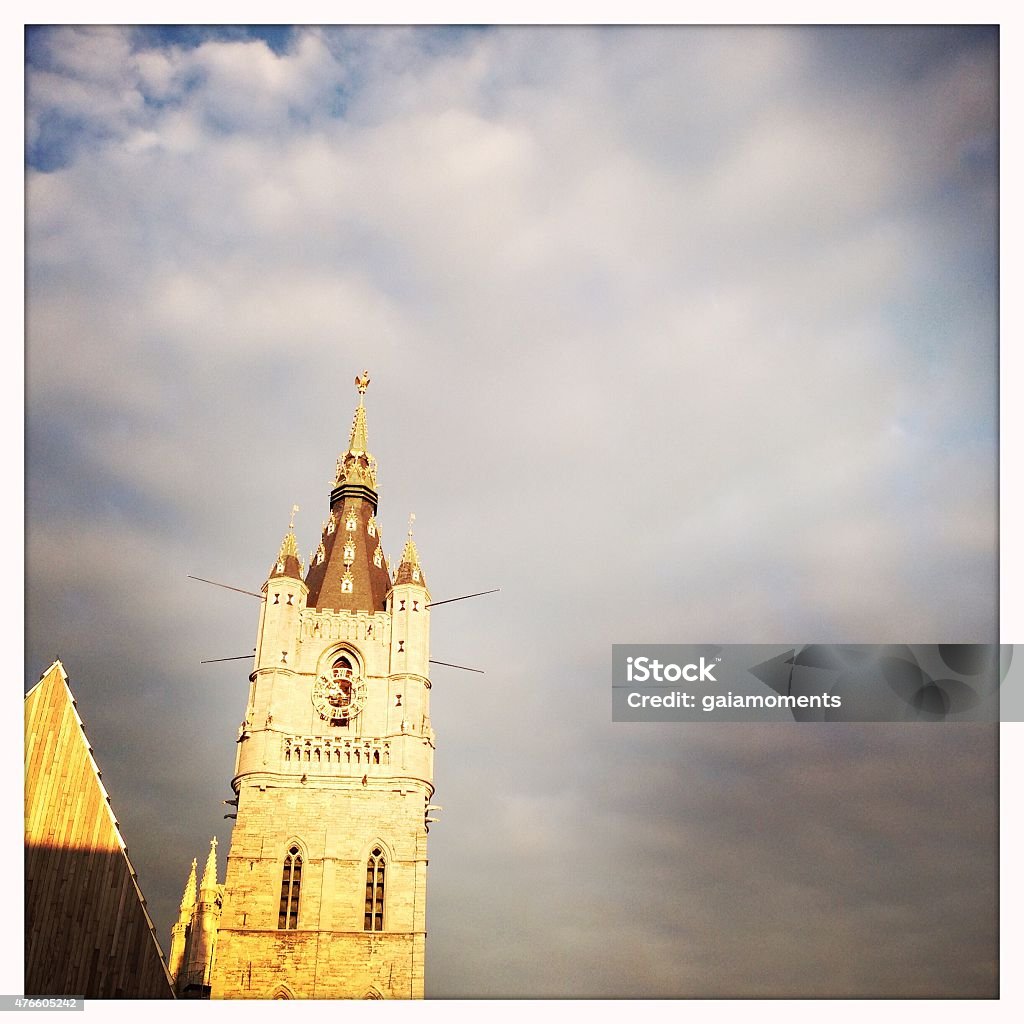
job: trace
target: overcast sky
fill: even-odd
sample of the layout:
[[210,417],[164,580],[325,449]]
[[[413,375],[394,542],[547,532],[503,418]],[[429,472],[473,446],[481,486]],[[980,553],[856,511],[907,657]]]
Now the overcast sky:
[[44,28],[27,36],[27,687],[61,657],[165,947],[191,859],[231,833],[223,815],[247,691],[246,663],[198,664],[253,649],[258,602],[185,579],[190,573],[258,591],[296,504],[301,552],[314,548],[355,402],[354,373],[369,368],[369,444],[378,461],[384,549],[398,556],[409,511],[434,599],[500,586],[502,594],[435,610],[433,657],[487,669],[482,677],[437,667],[432,694],[440,823],[430,832],[427,995],[984,995],[993,993],[996,933],[994,733],[990,727],[611,725],[609,664],[611,642],[993,641],[996,637],[997,33],[983,29],[509,29],[193,30]]

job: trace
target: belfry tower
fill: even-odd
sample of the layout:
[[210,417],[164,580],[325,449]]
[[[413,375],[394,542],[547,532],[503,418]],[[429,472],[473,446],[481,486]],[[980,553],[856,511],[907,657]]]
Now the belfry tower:
[[347,449],[338,459],[328,518],[307,573],[300,560],[292,521],[264,586],[249,697],[239,734],[233,788],[238,798],[212,975],[212,998],[423,998],[427,845],[426,813],[432,792],[434,737],[429,715],[429,595],[411,529],[392,581],[377,522],[377,467],[367,448],[367,422],[363,399],[370,377],[355,378],[360,397]]

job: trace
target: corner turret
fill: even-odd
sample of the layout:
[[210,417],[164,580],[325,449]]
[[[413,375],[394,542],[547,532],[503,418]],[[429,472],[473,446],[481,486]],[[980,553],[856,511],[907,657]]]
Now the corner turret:
[[194,857],[191,866],[191,871],[185,887],[179,909],[179,919],[172,927],[171,943],[168,960],[168,971],[176,990],[179,976],[182,972],[196,901],[197,892],[196,875],[197,862]]
[[174,971],[176,993],[185,998],[209,998],[211,977],[223,899],[223,886],[217,883],[216,837],[212,837],[209,854],[197,893],[196,880],[196,859],[193,864],[180,907],[179,921],[172,930],[172,964],[174,955],[175,942],[179,935],[184,935],[183,953]]

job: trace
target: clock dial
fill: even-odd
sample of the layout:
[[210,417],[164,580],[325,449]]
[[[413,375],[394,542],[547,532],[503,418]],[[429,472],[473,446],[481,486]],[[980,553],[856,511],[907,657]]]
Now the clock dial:
[[357,716],[363,708],[366,698],[366,684],[355,672],[349,659],[342,657],[336,661],[329,674],[319,676],[312,691],[312,701],[315,709],[322,719],[333,724],[341,724]]

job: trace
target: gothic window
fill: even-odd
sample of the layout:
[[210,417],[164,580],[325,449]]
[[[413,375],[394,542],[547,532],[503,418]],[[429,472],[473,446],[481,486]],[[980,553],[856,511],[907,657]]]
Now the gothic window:
[[326,531],[328,535],[335,533],[336,521],[334,515],[332,514],[328,522]]
[[386,864],[383,850],[378,846],[374,846],[367,863],[364,921],[364,931],[383,931],[383,925],[385,890],[385,868]]
[[380,567],[382,565],[383,557],[381,548],[378,546],[374,554],[373,562],[376,567]]
[[353,578],[351,572],[347,572],[343,575],[341,589],[342,593],[353,593]]
[[345,542],[344,551],[344,562],[347,564],[351,563],[354,559],[355,555],[355,548],[354,541],[349,540]]
[[415,568],[414,568],[412,573],[412,577],[414,581],[420,581],[420,570]]
[[372,516],[368,522],[367,531],[370,536],[376,536],[376,524],[375,520]]
[[356,530],[356,519],[354,514],[350,514],[346,521],[346,531],[353,532]]
[[320,564],[324,561],[325,555],[325,548],[323,542],[321,542],[317,550],[315,558],[315,562],[318,566]]
[[294,844],[289,850],[284,862],[278,929],[296,929],[300,894],[302,860],[298,847]]

